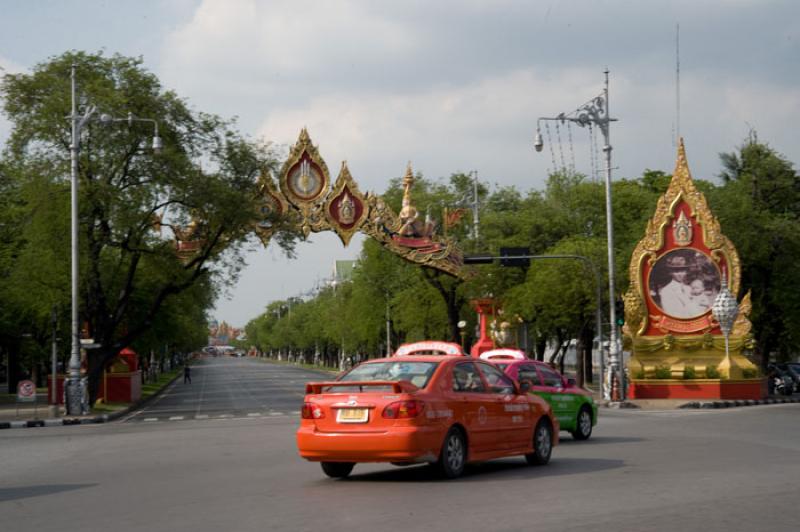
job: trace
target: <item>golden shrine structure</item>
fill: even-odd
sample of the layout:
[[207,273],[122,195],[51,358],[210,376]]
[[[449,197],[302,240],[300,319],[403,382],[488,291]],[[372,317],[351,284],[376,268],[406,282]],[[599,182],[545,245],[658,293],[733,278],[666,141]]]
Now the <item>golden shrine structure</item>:
[[624,297],[625,307],[624,346],[632,353],[629,362],[629,398],[757,399],[766,396],[766,381],[760,376],[758,368],[747,356],[753,347],[749,315],[751,308],[749,292],[737,305],[735,299],[740,289],[741,263],[734,245],[721,231],[720,224],[710,210],[703,194],[696,187],[690,174],[683,142],[681,138],[675,170],[667,191],[660,197],[654,214],[633,253],[630,264],[630,288]]

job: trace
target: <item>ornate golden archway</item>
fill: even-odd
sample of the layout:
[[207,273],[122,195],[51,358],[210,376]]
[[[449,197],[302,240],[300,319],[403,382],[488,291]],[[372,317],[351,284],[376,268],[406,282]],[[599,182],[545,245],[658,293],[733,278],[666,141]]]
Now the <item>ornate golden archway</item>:
[[372,193],[362,194],[344,161],[335,182],[332,186],[327,165],[312,142],[306,128],[303,128],[279,174],[277,188],[269,175],[261,174],[260,195],[262,221],[253,227],[265,247],[277,229],[271,220],[287,217],[300,228],[306,237],[312,232],[334,231],[346,247],[356,232],[361,232],[375,239],[385,248],[411,262],[437,269],[457,277],[466,278],[466,273],[463,268],[463,255],[454,240],[436,235],[433,221],[421,219],[411,197],[414,178],[410,163],[403,179],[404,192],[402,208],[398,216],[378,195]]

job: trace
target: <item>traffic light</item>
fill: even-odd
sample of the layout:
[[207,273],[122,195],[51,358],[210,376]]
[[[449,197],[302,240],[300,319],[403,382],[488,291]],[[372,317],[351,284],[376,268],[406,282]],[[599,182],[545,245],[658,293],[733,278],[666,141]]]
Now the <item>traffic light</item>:
[[624,301],[622,298],[618,298],[615,302],[615,311],[616,325],[620,327],[624,325],[625,321],[625,314]]

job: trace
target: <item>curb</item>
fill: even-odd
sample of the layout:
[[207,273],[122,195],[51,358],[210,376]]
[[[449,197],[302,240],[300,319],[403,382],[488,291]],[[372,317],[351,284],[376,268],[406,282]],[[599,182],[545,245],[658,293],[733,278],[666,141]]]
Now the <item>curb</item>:
[[779,404],[800,403],[800,398],[782,398],[771,398],[756,400],[736,400],[714,401],[696,401],[687,403],[677,408],[682,409],[714,409],[750,406]]
[[0,422],[0,429],[25,428],[45,427],[108,423],[128,414],[132,411],[147,405],[158,397],[182,375],[179,372],[175,377],[164,385],[161,390],[148,397],[130,405],[124,409],[108,414],[104,414],[91,417],[71,417],[57,418]]
[[605,401],[597,404],[599,406],[614,409],[640,409],[640,406],[630,402],[626,401]]

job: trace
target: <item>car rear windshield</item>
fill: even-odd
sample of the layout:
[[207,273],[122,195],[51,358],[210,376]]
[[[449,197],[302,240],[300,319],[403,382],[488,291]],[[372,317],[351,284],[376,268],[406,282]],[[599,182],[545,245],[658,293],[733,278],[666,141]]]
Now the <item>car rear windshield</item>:
[[430,362],[387,361],[361,364],[340,378],[339,381],[397,381],[404,380],[410,382],[419,388],[425,388],[434,372],[438,362]]

